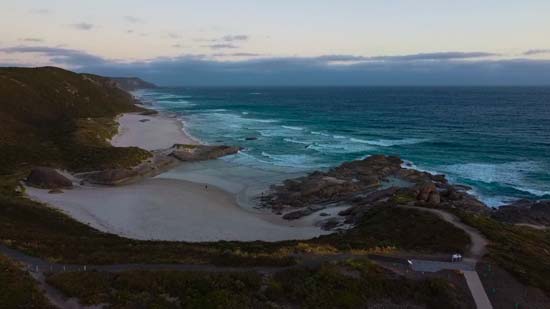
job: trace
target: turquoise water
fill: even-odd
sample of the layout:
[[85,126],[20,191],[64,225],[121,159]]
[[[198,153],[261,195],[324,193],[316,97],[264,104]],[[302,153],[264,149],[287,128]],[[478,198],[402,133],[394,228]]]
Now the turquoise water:
[[372,88],[165,88],[136,92],[137,97],[154,104],[156,108],[176,113],[186,121],[186,129],[190,134],[207,143],[220,143],[243,146],[244,151],[230,160],[236,163],[260,169],[292,171],[306,171],[331,167],[347,161],[379,153],[397,155],[420,169],[447,174],[452,181],[472,186],[476,194],[489,205],[496,206],[516,198],[550,198],[550,88],[507,87],[487,88],[376,87]]

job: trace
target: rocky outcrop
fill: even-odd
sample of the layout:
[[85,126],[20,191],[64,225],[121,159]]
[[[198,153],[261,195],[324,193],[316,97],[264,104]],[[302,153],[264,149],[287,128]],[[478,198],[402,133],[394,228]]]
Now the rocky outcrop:
[[458,208],[479,213],[488,213],[491,209],[467,193],[468,187],[450,185],[444,175],[433,175],[429,173],[403,167],[400,158],[389,156],[375,155],[362,160],[347,162],[326,172],[315,172],[303,177],[285,181],[280,185],[274,186],[261,197],[261,204],[272,209],[275,213],[282,214],[284,219],[293,220],[312,214],[327,208],[346,205],[347,209],[339,212],[338,216],[345,217],[345,223],[357,223],[371,207],[382,205],[403,205],[427,207]]
[[167,149],[155,151],[152,152],[152,157],[133,168],[125,168],[111,169],[81,174],[77,175],[83,179],[83,183],[87,183],[111,186],[121,185],[131,183],[146,177],[152,177],[166,171],[182,162],[198,161],[214,159],[227,155],[236,153],[240,150],[238,147],[224,146],[186,145],[177,144],[172,147]]
[[519,200],[510,205],[502,206],[493,211],[492,216],[495,219],[502,222],[513,223],[521,223],[546,226],[550,227],[550,200],[535,201],[529,200]]
[[32,169],[26,180],[26,183],[31,186],[44,189],[56,189],[71,188],[73,185],[71,180],[61,174],[56,170],[52,168],[46,167],[39,167]]
[[84,176],[85,181],[89,183],[103,185],[107,185],[111,186],[123,184],[131,182],[135,180],[139,175],[137,171],[133,169],[110,169],[101,171],[89,173]]
[[158,86],[152,83],[147,82],[139,78],[135,77],[109,77],[115,84],[115,85],[121,89],[128,91],[133,91],[141,89],[151,89],[158,88]]
[[208,160],[215,159],[220,157],[237,153],[240,149],[239,147],[222,145],[218,146],[200,145],[190,145],[176,144],[171,148],[170,155],[176,158],[181,161],[187,162],[188,161],[195,161]]

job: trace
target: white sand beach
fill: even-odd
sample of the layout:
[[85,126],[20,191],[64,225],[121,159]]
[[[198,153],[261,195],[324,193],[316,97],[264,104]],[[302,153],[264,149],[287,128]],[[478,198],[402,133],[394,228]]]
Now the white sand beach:
[[126,147],[135,146],[143,149],[150,150],[164,149],[170,147],[174,144],[197,144],[198,142],[189,136],[183,131],[183,127],[181,121],[176,118],[172,118],[161,114],[155,115],[140,115],[136,113],[127,113],[117,118],[119,125],[119,131],[117,135],[112,138],[111,142],[113,146],[120,147]]
[[[236,200],[237,196],[233,190],[224,191],[210,184],[192,182],[169,175],[165,178],[162,174],[157,177],[143,180],[138,183],[116,187],[88,186],[77,186],[60,194],[51,194],[46,190],[27,188],[27,194],[33,199],[44,202],[78,220],[102,231],[113,233],[129,238],[180,241],[207,241],[230,240],[252,241],[256,240],[271,241],[312,238],[327,233],[314,225],[319,215],[315,214],[302,219],[290,222],[268,212],[253,211],[239,207]],[[134,114],[127,114],[119,118],[121,129],[113,141],[114,146],[136,146],[148,149],[156,149],[168,147],[175,143],[188,143],[192,141],[175,122],[177,120],[161,116],[142,116]],[[146,122],[141,122],[142,118],[151,120]]]

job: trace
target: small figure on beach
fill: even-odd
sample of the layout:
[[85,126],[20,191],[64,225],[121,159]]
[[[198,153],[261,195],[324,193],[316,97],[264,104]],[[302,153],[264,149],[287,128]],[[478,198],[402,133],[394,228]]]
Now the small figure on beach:
[[208,186],[209,185],[205,184],[205,190],[208,190]]

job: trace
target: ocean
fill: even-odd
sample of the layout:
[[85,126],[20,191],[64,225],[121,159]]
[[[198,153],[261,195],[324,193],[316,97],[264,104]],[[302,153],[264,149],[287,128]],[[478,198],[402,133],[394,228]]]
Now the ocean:
[[238,145],[244,148],[241,153],[221,160],[253,170],[268,171],[273,175],[305,172],[332,167],[349,160],[360,159],[373,154],[397,155],[417,169],[446,174],[451,181],[471,186],[473,193],[490,206],[498,206],[519,198],[550,198],[550,87],[346,87],[297,88],[164,88],[136,91],[135,95],[145,102],[150,103],[157,109],[177,114],[185,123],[185,131],[205,143]]

